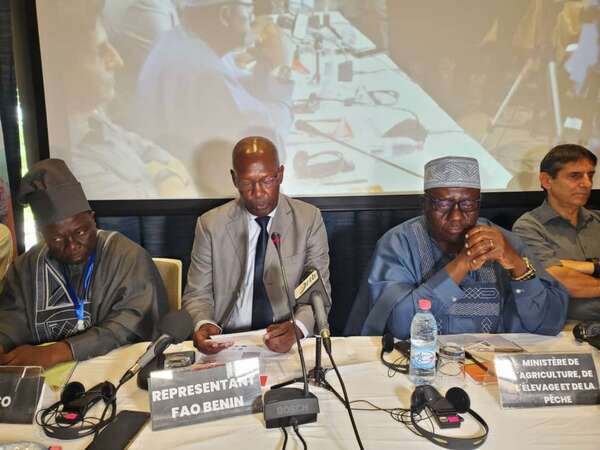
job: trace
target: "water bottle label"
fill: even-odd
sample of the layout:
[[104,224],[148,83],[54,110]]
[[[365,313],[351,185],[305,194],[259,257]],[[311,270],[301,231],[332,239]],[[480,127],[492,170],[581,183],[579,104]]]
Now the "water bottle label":
[[425,351],[421,350],[414,355],[413,360],[413,364],[415,368],[422,369],[432,369],[435,365],[435,358],[436,356],[435,351]]

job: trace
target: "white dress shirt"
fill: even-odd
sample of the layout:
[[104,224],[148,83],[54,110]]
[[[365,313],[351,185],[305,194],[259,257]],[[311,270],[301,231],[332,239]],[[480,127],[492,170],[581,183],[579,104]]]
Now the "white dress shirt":
[[[246,211],[248,235],[246,270],[243,275],[244,279],[242,285],[239,296],[226,323],[227,328],[241,331],[250,329],[252,320],[253,294],[254,272],[256,248],[261,229],[259,224],[255,220],[257,217]],[[301,331],[304,337],[308,336],[308,331],[305,325],[300,321],[296,319],[295,324]],[[267,225],[267,232],[270,234],[271,225],[277,209],[276,207],[269,215],[270,219]],[[205,320],[196,324],[196,330],[205,323],[211,323],[218,326],[217,324],[211,321]]]

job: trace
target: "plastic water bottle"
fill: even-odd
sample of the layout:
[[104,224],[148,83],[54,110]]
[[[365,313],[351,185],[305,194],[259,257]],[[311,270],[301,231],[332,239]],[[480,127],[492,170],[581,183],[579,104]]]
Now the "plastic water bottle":
[[415,385],[432,384],[434,380],[435,376],[437,341],[437,323],[434,316],[430,313],[431,305],[431,301],[426,299],[422,299],[418,301],[418,310],[413,319],[411,325],[411,352],[409,376],[411,380]]

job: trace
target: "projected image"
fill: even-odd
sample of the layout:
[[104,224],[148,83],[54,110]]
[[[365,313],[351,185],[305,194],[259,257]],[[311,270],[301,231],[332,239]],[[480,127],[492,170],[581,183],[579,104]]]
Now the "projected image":
[[235,194],[229,175],[231,149],[236,141],[247,135],[265,135],[277,144],[285,169],[284,192],[294,196],[398,194],[422,192],[423,166],[429,159],[452,154],[478,158],[484,190],[538,190],[537,172],[540,159],[553,144],[565,141],[582,143],[594,151],[600,145],[598,34],[600,7],[593,1],[498,0],[483,2],[472,0],[405,1],[315,0],[57,0],[37,2],[51,156],[65,159],[82,182],[90,199],[219,198]]

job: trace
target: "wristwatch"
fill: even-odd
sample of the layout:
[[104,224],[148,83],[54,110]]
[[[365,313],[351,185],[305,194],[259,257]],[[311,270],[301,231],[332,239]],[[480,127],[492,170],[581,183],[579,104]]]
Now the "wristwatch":
[[596,278],[600,278],[600,258],[596,257],[592,257],[594,258],[587,258],[586,261],[588,262],[592,262],[593,264],[594,270],[592,274],[592,276]]
[[526,271],[521,275],[517,277],[513,276],[512,279],[515,281],[525,281],[530,280],[536,277],[536,271],[535,269],[527,257],[523,257],[522,259],[526,266]]

